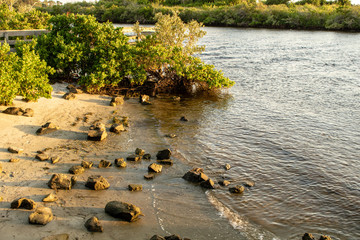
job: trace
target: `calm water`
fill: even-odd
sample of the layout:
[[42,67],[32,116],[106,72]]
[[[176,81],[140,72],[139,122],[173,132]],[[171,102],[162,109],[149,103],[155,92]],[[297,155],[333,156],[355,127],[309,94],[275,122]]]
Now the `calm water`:
[[[220,99],[202,99],[182,100],[179,104],[155,99],[156,107],[152,108],[153,114],[160,124],[160,134],[175,133],[180,137],[169,140],[170,146],[187,165],[201,167],[214,179],[229,178],[235,184],[247,180],[252,180],[257,184],[240,196],[231,195],[225,188],[206,192],[209,200],[217,209],[221,217],[225,218],[248,239],[300,239],[304,232],[330,235],[334,239],[360,239],[360,54],[360,34],[324,32],[263,30],[252,29],[206,28],[208,33],[200,43],[206,45],[206,51],[201,57],[205,62],[213,64],[237,84]],[[228,171],[223,170],[221,166],[227,162],[233,167]],[[179,118],[184,115],[188,118],[190,122],[180,122]]]

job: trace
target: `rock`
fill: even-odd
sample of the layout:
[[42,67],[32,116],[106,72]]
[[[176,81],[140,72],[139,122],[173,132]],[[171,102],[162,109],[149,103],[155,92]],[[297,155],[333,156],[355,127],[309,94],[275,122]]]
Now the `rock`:
[[48,155],[44,153],[39,153],[41,154],[37,154],[35,158],[41,161],[45,161],[49,159],[49,156]]
[[162,170],[162,165],[156,164],[157,163],[153,163],[148,166],[148,171],[151,172],[160,173]]
[[158,163],[164,165],[173,165],[173,161],[170,159],[165,159],[163,160],[157,160]]
[[151,160],[151,155],[147,153],[148,154],[145,154],[141,157],[145,160]]
[[142,191],[142,185],[140,184],[129,184],[128,187],[129,190],[132,191]]
[[83,166],[75,165],[77,166],[73,166],[69,169],[69,173],[74,174],[76,175],[81,174],[85,171],[85,168],[81,167]]
[[182,240],[182,238],[178,235],[173,235],[169,236],[165,236],[165,240]]
[[144,178],[148,180],[151,180],[155,178],[155,175],[152,173],[144,175]]
[[172,138],[178,137],[175,135],[177,134],[166,134],[165,137]]
[[231,193],[239,194],[243,193],[245,189],[244,186],[238,185],[234,187],[230,187],[229,190]]
[[34,115],[34,110],[30,108],[26,108],[23,114],[23,116],[29,117],[33,117]]
[[102,190],[107,189],[111,186],[110,185],[107,180],[103,177],[99,175],[92,175],[90,176],[89,176],[87,181],[85,185],[87,187],[94,190]]
[[126,131],[123,124],[113,124],[110,128],[110,132],[115,132],[113,133],[120,134],[122,132]]
[[36,205],[36,204],[33,200],[25,198],[20,198],[16,200],[14,200],[11,204],[11,208],[15,209],[19,208],[31,210],[35,209]]
[[311,233],[305,233],[302,238],[302,240],[315,240],[315,239]]
[[58,197],[53,193],[48,194],[46,197],[44,197],[42,201],[45,202],[54,202],[58,200]]
[[75,184],[76,180],[76,178],[72,177],[71,179],[68,175],[62,174],[53,174],[53,175],[48,183],[49,188],[57,190],[58,189],[72,190],[71,189],[74,184]]
[[81,164],[82,167],[88,169],[89,169],[93,166],[93,162],[91,161],[82,161]]
[[142,215],[140,208],[132,204],[131,204],[124,202],[116,201],[112,201],[108,203],[107,203],[105,207],[105,212],[112,216],[116,218],[119,218],[125,221],[132,222],[138,220],[138,216]]
[[21,160],[18,158],[12,158],[8,161],[14,163],[16,162],[19,162]]
[[217,182],[222,186],[226,186],[230,185],[230,181],[226,180],[221,180]]
[[107,168],[113,165],[112,164],[110,161],[102,160],[101,160],[98,166],[98,168]]
[[170,159],[171,154],[171,150],[169,149],[164,149],[166,150],[162,150],[158,152],[156,156],[158,160],[169,159]]
[[92,217],[86,221],[85,226],[86,227],[88,231],[93,232],[103,232],[103,228],[97,217],[94,216]]
[[24,111],[23,109],[16,107],[9,107],[2,112],[3,113],[12,115],[16,115],[20,116],[23,115]]
[[182,178],[186,180],[194,183],[198,183],[206,181],[209,179],[207,175],[205,175],[202,168],[193,168],[193,169],[187,172]]
[[230,163],[229,165],[228,163],[224,165],[224,169],[227,170],[229,170],[231,168]]
[[67,90],[68,89],[70,93],[79,94],[83,93],[84,92],[80,89],[82,88],[77,87],[72,84],[70,84],[67,86]]
[[88,135],[88,140],[95,141],[100,141],[104,140],[107,136],[107,134],[106,130],[89,130]]
[[255,186],[255,182],[247,180],[242,183],[242,184],[246,187],[250,188],[254,186]]
[[69,240],[69,234],[67,234],[63,233],[65,234],[60,234],[52,235],[45,237],[41,238],[41,240]]
[[133,155],[131,155],[127,157],[126,160],[129,161],[140,161],[141,160],[141,156]]
[[215,188],[213,180],[212,181],[209,177],[209,179],[200,183],[200,186],[204,188],[210,189],[214,189]]
[[68,100],[72,100],[76,99],[76,95],[74,93],[70,92],[63,95],[64,100],[65,99]]
[[165,238],[161,236],[157,235],[155,235],[151,237],[150,240],[165,240]]
[[114,97],[111,99],[110,106],[114,106],[121,105],[124,103],[124,96],[118,96]]
[[320,240],[331,240],[331,237],[330,236],[322,235],[321,235],[319,239]]
[[124,158],[117,158],[119,159],[115,159],[115,164],[117,167],[124,168],[127,166],[126,161],[125,163]]
[[58,130],[60,128],[54,124],[50,122],[49,122],[45,124],[40,128],[36,131],[37,136],[38,135],[42,135],[51,133]]
[[184,116],[183,115],[180,119],[180,121],[188,121],[188,119]]
[[138,148],[136,148],[135,153],[137,155],[143,156],[145,153],[146,152],[142,149]]
[[24,150],[19,148],[13,147],[9,147],[8,150],[11,154],[12,153],[21,154]]
[[55,157],[51,157],[50,160],[52,164],[54,164],[58,162],[59,162],[60,158],[61,157],[56,156]]
[[139,101],[141,104],[146,105],[150,105],[151,103],[149,100],[149,96],[147,95],[141,95]]
[[40,207],[36,209],[35,212],[31,213],[29,217],[29,223],[34,224],[45,225],[53,220],[53,215],[51,209],[46,207]]

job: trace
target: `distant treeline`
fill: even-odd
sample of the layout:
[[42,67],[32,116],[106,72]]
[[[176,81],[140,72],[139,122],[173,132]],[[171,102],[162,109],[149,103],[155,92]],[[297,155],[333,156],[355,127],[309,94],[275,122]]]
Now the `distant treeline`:
[[134,23],[138,21],[141,23],[155,23],[154,17],[156,13],[160,12],[165,14],[176,11],[183,21],[188,22],[194,19],[205,24],[207,26],[222,26],[245,27],[268,28],[293,29],[310,29],[331,30],[360,31],[360,6],[352,6],[348,0],[340,0],[337,2],[328,2],[324,0],[303,0],[296,3],[291,3],[287,0],[268,0],[259,3],[253,0],[209,0],[198,1],[180,0],[167,0],[160,2],[151,2],[147,0],[101,0],[95,3],[83,2],[65,4],[39,8],[42,12],[47,12],[53,15],[67,13],[76,13],[94,15],[100,22],[110,21],[116,23]]

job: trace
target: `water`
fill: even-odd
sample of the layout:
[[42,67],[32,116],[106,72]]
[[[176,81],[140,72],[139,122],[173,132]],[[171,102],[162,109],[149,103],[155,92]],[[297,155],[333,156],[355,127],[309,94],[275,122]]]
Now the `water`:
[[[228,219],[233,227],[239,230],[248,239],[300,239],[305,232],[330,235],[334,239],[360,239],[360,97],[360,34],[330,32],[296,31],[220,28],[206,28],[208,33],[200,43],[206,45],[206,51],[200,58],[221,70],[237,84],[219,99],[204,98],[184,99],[180,102],[156,100],[151,112],[159,122],[159,134],[176,133],[178,138],[168,140],[177,157],[190,167],[203,167],[208,175],[215,179],[228,178],[235,184],[249,179],[257,184],[239,196],[232,195],[224,188],[206,192],[208,199],[219,212],[219,217]],[[226,172],[221,166],[227,162],[233,167]],[[186,116],[190,122],[179,122],[180,116]]]

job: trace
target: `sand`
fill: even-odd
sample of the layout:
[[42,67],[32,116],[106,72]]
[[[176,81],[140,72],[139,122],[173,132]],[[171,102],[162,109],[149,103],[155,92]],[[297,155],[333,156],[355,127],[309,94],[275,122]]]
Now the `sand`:
[[[203,189],[187,183],[180,178],[190,167],[176,161],[173,166],[165,166],[162,173],[153,180],[145,180],[143,176],[147,173],[147,166],[154,162],[157,151],[172,147],[161,135],[155,127],[157,123],[148,107],[140,105],[137,99],[129,99],[122,105],[114,107],[109,106],[111,96],[77,94],[77,100],[66,100],[61,97],[67,92],[65,84],[55,84],[51,99],[42,98],[33,103],[27,103],[17,98],[13,106],[34,109],[34,117],[15,116],[0,113],[0,159],[2,166],[0,177],[0,196],[3,200],[0,204],[0,239],[41,239],[47,236],[64,233],[69,234],[70,239],[148,239],[155,234],[166,236],[172,234],[176,234],[193,239],[238,239],[242,236],[228,224],[227,220],[220,217],[208,201]],[[37,205],[52,208],[55,220],[44,226],[32,225],[28,223],[28,217],[32,210],[10,209],[10,203],[21,197],[26,197],[35,201]],[[110,128],[113,117],[128,116],[130,125],[127,131],[118,135],[110,132],[107,139],[101,142],[92,142],[87,140],[87,132],[92,122],[100,120]],[[68,171],[71,166],[79,165],[82,160],[93,161],[94,167],[77,176],[78,181],[72,190],[52,190],[46,184],[54,173],[64,173],[70,175]],[[131,223],[120,221],[106,214],[104,210],[106,203],[114,200],[125,201],[140,207],[144,215],[138,221]],[[128,166],[124,170],[113,166],[106,169],[96,168],[101,159],[113,162],[115,158],[126,157],[134,152],[137,147],[141,147],[153,156],[152,160],[135,163],[127,162]],[[109,189],[100,191],[89,190],[84,186],[89,175],[99,174],[106,178],[111,185]],[[104,233],[89,233],[83,225],[92,216],[97,216],[104,227]],[[59,126],[59,130],[50,134],[39,136],[34,133],[46,122],[52,122]],[[35,160],[36,152],[47,148],[48,156],[60,157],[60,161],[54,165],[49,161]],[[143,192],[130,192],[126,187],[131,183],[143,185]],[[59,199],[52,203],[41,202],[43,198],[50,193],[55,193]],[[8,147],[23,148],[24,152],[20,154],[9,153]],[[19,162],[8,162],[12,158],[20,158]],[[6,110],[6,106],[0,106],[0,111]]]

